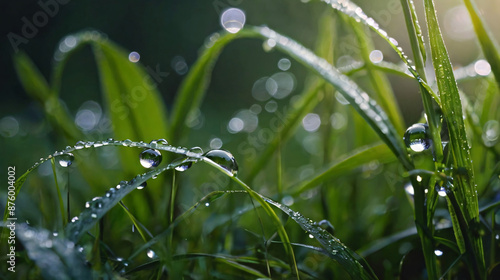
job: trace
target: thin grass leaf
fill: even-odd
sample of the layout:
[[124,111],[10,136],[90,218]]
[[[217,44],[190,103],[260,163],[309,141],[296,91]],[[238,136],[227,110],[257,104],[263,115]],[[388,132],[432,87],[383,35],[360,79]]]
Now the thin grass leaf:
[[67,223],[67,218],[65,214],[64,204],[58,182],[57,177],[55,162],[54,158],[51,158],[50,160],[51,162],[54,179],[57,193],[58,197],[59,207],[61,212],[62,224],[64,227]]
[[84,280],[88,279],[92,279],[91,274],[83,255],[78,252],[74,247],[74,243],[61,237],[54,237],[51,232],[44,229],[35,229],[30,227],[25,224],[19,224],[16,230],[17,234],[16,236],[24,246],[30,259],[39,267],[43,277],[46,279],[80,279]]
[[300,124],[301,119],[311,110],[316,106],[319,101],[317,97],[318,93],[324,86],[324,82],[318,82],[305,89],[297,103],[297,106],[293,107],[290,111],[284,118],[285,119],[283,125],[275,135],[268,145],[264,149],[263,151],[259,153],[260,155],[252,166],[248,174],[245,179],[248,181],[252,181],[255,177],[269,161],[269,159],[274,153],[279,146],[286,142],[295,130]]
[[152,237],[150,232],[145,228],[143,224],[140,223],[137,219],[130,211],[121,200],[119,203],[119,204],[126,213],[129,218],[132,222],[135,227],[138,231],[142,238],[144,242],[147,242],[148,240],[147,235],[150,237]]
[[[461,209],[455,209],[455,212],[463,212],[467,223],[472,226],[479,223],[479,214],[478,201],[473,169],[471,161],[470,149],[467,138],[462,110],[462,106],[458,89],[453,73],[453,69],[440,30],[437,19],[436,11],[432,0],[425,0],[425,11],[430,41],[432,57],[437,82],[441,97],[443,114],[447,122],[450,136],[450,140],[449,144],[451,148],[453,166],[458,170],[454,176],[453,184],[455,185],[452,190],[456,197]],[[468,230],[468,232],[462,234],[468,234],[472,243],[472,252],[468,252],[469,256],[475,261],[476,271],[481,274],[485,267],[484,256],[482,241],[479,235]],[[454,223],[454,227],[460,226]]]
[[353,19],[343,16],[353,31],[357,39],[360,50],[361,57],[362,57],[367,74],[375,94],[375,98],[381,106],[387,113],[390,120],[394,125],[397,131],[401,134],[403,134],[405,127],[403,122],[403,118],[397,103],[389,81],[385,75],[376,70],[375,65],[370,59],[370,53],[374,48],[373,43],[363,27],[365,27]]
[[172,138],[172,143],[178,143],[181,139],[184,133],[186,127],[185,122],[189,114],[199,108],[210,82],[211,73],[217,59],[222,50],[227,44],[241,35],[241,33],[236,34],[224,33],[214,33],[207,41],[201,52],[200,56],[180,85],[172,110],[171,119],[171,125],[168,138]]
[[325,182],[329,181],[365,164],[374,160],[377,160],[382,163],[386,163],[394,161],[396,159],[390,149],[385,144],[380,144],[376,145],[371,145],[362,147],[343,156],[338,159],[312,177],[307,179],[302,183],[291,188],[290,193],[295,196],[305,191],[315,187]]
[[262,196],[266,202],[280,209],[301,226],[301,228],[313,235],[318,242],[324,247],[330,258],[335,260],[350,274],[353,279],[378,279],[372,272],[368,271],[370,268],[364,268],[358,260],[359,256],[343,244],[339,240],[323,229],[316,223],[305,217],[298,212],[292,210],[286,206],[269,199]]
[[421,78],[419,74],[416,70],[411,64],[407,56],[403,51],[399,44],[395,38],[389,36],[385,30],[381,29],[379,25],[373,18],[366,15],[362,9],[354,3],[348,0],[321,0],[333,8],[354,19],[368,26],[387,42],[400,57],[407,67],[410,72],[427,93],[440,105],[440,99],[433,91],[423,78]]
[[388,118],[385,112],[378,106],[376,102],[372,99],[352,81],[323,59],[318,57],[309,50],[298,43],[289,38],[279,34],[267,27],[254,27],[248,31],[255,32],[268,40],[272,40],[276,43],[276,47],[294,58],[299,62],[308,67],[318,74],[335,87],[350,103],[353,108],[358,112],[380,137],[390,148],[400,161],[406,168],[411,169],[412,165],[409,160],[405,147],[400,136]]
[[[276,227],[284,246],[288,253],[291,253],[293,259],[293,249],[290,248],[291,244],[281,222],[269,205],[270,204],[278,208],[293,219],[305,230],[311,234],[323,245],[330,256],[339,262],[346,271],[355,279],[376,279],[376,277],[366,270],[355,257],[356,254],[345,246],[341,242],[319,226],[303,216],[299,213],[292,210],[286,206],[280,204],[256,192],[237,177],[234,176],[223,167],[204,156],[203,161],[223,172],[239,185],[245,189],[263,208],[272,219]],[[298,277],[297,267],[295,265],[295,271]]]
[[481,17],[480,12],[474,0],[464,0],[465,5],[470,15],[475,31],[477,37],[480,43],[484,55],[491,67],[493,73],[497,82],[498,86],[500,86],[500,54],[499,52],[500,48],[492,35],[491,31],[487,27],[483,18]]
[[25,91],[42,105],[46,114],[52,122],[56,123],[57,127],[68,137],[72,139],[79,139],[83,138],[83,134],[77,128],[68,112],[62,104],[58,97],[51,94],[51,91],[45,78],[41,74],[29,57],[24,52],[20,52],[13,57],[15,69]]

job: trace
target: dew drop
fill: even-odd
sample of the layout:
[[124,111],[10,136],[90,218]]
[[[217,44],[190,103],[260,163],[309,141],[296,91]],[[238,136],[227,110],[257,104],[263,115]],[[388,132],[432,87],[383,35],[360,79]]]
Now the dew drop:
[[245,18],[245,14],[242,10],[235,8],[229,8],[222,13],[221,18],[221,24],[224,29],[231,33],[236,33],[242,29],[245,23],[246,17]]
[[147,182],[146,181],[142,183],[136,188],[140,190],[145,188],[147,186]]
[[428,134],[428,128],[427,124],[418,123],[409,127],[405,132],[404,139],[406,146],[415,152],[421,152],[430,148],[432,142]]
[[58,162],[61,167],[68,167],[73,164],[72,163],[74,160],[74,155],[71,153],[66,153],[59,156]]
[[208,203],[205,203],[205,206],[208,207],[210,206],[210,203],[206,202]]
[[152,259],[156,257],[156,253],[152,250],[150,248],[147,252],[147,256]]
[[79,220],[79,218],[75,216],[75,217],[72,218],[71,222],[73,223]]
[[128,57],[131,62],[135,63],[139,61],[140,59],[140,54],[137,52],[134,51],[130,53]]
[[75,145],[75,149],[81,149],[85,147],[85,142],[81,141],[78,141]]
[[192,161],[188,160],[186,159],[188,158],[178,158],[171,163],[174,167],[175,170],[181,172],[188,170],[192,165]]
[[211,150],[204,154],[204,156],[213,161],[226,170],[232,175],[234,176],[237,174],[238,170],[238,166],[236,161],[233,155],[227,151],[223,150]]
[[143,167],[148,168],[156,167],[161,163],[162,157],[161,152],[155,149],[147,149],[140,153],[140,162]]
[[97,218],[97,214],[96,213],[92,213],[91,216],[94,220],[95,219]]
[[434,252],[435,255],[438,256],[438,257],[443,255],[443,252],[440,250],[436,249]]
[[315,237],[311,234],[309,234],[308,237],[312,239]]

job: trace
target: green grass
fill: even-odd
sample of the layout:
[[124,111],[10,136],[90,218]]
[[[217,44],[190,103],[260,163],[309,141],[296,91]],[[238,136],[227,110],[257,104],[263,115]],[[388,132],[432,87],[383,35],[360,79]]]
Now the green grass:
[[[50,81],[46,80],[28,56],[21,52],[14,57],[15,68],[26,92],[39,103],[56,135],[70,146],[41,159],[16,180],[15,186],[18,205],[37,208],[37,213],[21,213],[18,239],[23,245],[17,252],[20,270],[28,277],[86,279],[90,277],[108,279],[333,279],[390,279],[412,275],[417,279],[488,279],[497,276],[499,257],[498,197],[500,173],[499,131],[498,48],[473,2],[465,1],[486,59],[492,67],[492,75],[458,78],[461,69],[454,69],[439,25],[433,0],[424,0],[424,18],[420,18],[412,1],[400,0],[413,59],[408,58],[399,44],[353,2],[322,1],[331,4],[318,19],[318,36],[314,51],[294,39],[268,27],[247,26],[234,35],[223,31],[210,35],[210,44],[202,47],[199,57],[181,83],[175,101],[167,106],[142,65],[128,62],[127,51],[93,31],[75,34],[78,43],[55,64]],[[235,134],[227,146],[240,168],[231,159],[206,156],[199,147],[188,148],[200,132],[187,129],[186,119],[203,106],[218,59],[225,47],[240,39],[258,40],[309,69],[310,77],[298,77],[305,85],[281,116],[271,115],[269,125],[258,127],[273,132],[250,159],[237,147],[246,139]],[[99,138],[81,131],[59,97],[65,67],[72,55],[89,46],[95,59],[103,100],[102,104],[112,123],[112,132]],[[420,150],[406,146],[405,123],[391,84],[391,77],[404,77],[405,83],[418,85],[428,128],[419,139],[431,144]],[[338,69],[334,62],[345,54],[336,39],[348,35],[355,37],[353,45],[359,52],[354,58],[357,63],[349,70]],[[370,54],[380,40],[399,56],[400,62],[372,62]],[[163,162],[157,167],[146,171],[139,163],[139,152],[149,148],[162,152]],[[324,124],[313,134],[308,134],[301,126],[302,119],[309,113],[319,114]],[[48,161],[52,164],[53,178],[44,181],[35,171]],[[307,135],[315,135],[313,148],[320,152],[307,154],[296,140],[305,141]],[[55,164],[67,153],[74,153],[76,163],[64,169]],[[105,156],[119,158],[118,168],[107,168]],[[348,124],[336,127],[328,123],[332,115]],[[5,245],[9,229],[4,226],[1,243]],[[420,23],[425,23],[428,34],[422,34]],[[6,207],[3,226],[7,223],[8,212]],[[336,101],[342,99],[348,102],[348,107]],[[477,90],[471,95],[469,82]],[[30,225],[21,222],[30,218]]]

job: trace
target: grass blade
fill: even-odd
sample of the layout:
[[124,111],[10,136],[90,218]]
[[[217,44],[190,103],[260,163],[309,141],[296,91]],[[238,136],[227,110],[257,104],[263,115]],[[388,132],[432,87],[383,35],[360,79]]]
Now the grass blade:
[[225,46],[234,39],[238,38],[240,33],[236,34],[224,33],[223,34],[215,33],[206,41],[209,41],[202,51],[200,56],[187,75],[180,86],[173,106],[171,118],[171,125],[169,135],[173,143],[178,143],[181,139],[184,133],[185,127],[185,121],[190,113],[200,107],[202,100],[210,82],[211,72],[220,53]]
[[74,247],[74,243],[60,237],[53,237],[51,232],[43,229],[37,229],[31,228],[24,223],[18,226],[16,239],[17,237],[24,246],[30,259],[34,261],[36,265],[40,268],[43,278],[48,279],[92,279],[90,271],[85,261],[84,256],[77,251]]
[[55,182],[56,189],[58,197],[59,206],[60,208],[62,221],[62,225],[65,226],[67,223],[67,217],[65,216],[65,212],[64,205],[61,192],[59,186],[58,182],[57,177],[55,162],[54,158],[51,158],[51,162],[53,174]]
[[389,120],[385,112],[378,106],[376,102],[372,99],[352,81],[323,59],[319,57],[298,43],[289,38],[279,34],[272,30],[266,27],[253,27],[252,31],[269,40],[275,40],[276,46],[284,52],[293,57],[298,61],[318,74],[337,89],[350,103],[353,107],[365,120],[374,130],[379,136],[390,148],[400,161],[406,168],[411,169],[412,165],[409,160],[405,147],[399,134]]
[[390,162],[396,160],[390,149],[385,144],[380,144],[362,147],[346,155],[342,156],[339,160],[332,162],[330,166],[323,170],[313,177],[307,179],[302,183],[291,188],[290,193],[295,196],[305,191],[315,187],[327,181],[331,180],[365,164],[374,160],[377,160],[382,163]]
[[376,70],[375,65],[369,58],[371,52],[374,48],[373,43],[368,35],[362,25],[351,18],[344,16],[345,20],[350,26],[354,33],[358,41],[358,45],[360,48],[361,56],[364,62],[364,67],[366,70],[375,94],[377,100],[381,106],[387,113],[390,120],[394,125],[397,131],[401,134],[403,134],[405,127],[403,122],[403,118],[400,111],[390,84],[388,78],[382,73]]
[[484,55],[491,66],[491,69],[494,75],[498,85],[500,86],[500,56],[498,43],[494,39],[494,38],[484,22],[484,20],[481,16],[478,8],[474,0],[464,0],[465,5],[469,13],[477,36],[483,51]]
[[[425,11],[430,41],[433,64],[436,75],[437,82],[441,97],[443,114],[447,122],[450,136],[450,140],[449,144],[451,148],[453,166],[458,169],[457,174],[453,174],[455,187],[452,190],[459,204],[462,205],[460,211],[454,212],[463,212],[466,220],[472,228],[474,224],[479,223],[479,212],[477,195],[473,169],[471,161],[470,149],[467,138],[462,110],[462,106],[458,89],[453,73],[453,69],[444,43],[438,23],[434,4],[432,0],[425,0]],[[474,233],[469,230],[468,234],[472,242],[473,252],[468,252],[468,255],[474,260],[476,268],[476,273],[483,274],[485,265],[483,248],[480,236]]]

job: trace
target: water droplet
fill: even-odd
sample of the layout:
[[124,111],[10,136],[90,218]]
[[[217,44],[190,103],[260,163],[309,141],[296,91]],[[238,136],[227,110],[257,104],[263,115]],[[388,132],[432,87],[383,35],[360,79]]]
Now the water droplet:
[[60,155],[58,158],[58,162],[61,167],[69,167],[72,163],[74,160],[74,155],[71,153],[67,153]]
[[291,65],[291,64],[290,60],[286,58],[283,58],[278,61],[278,68],[283,71],[286,71],[290,69]]
[[110,197],[116,192],[115,188],[113,188],[109,189],[106,193],[105,196],[109,198]]
[[315,237],[311,234],[309,234],[308,237],[312,239]]
[[210,145],[209,143],[211,149],[220,149],[222,147],[223,143],[221,139],[219,138],[213,138],[212,140],[211,138]]
[[203,154],[203,150],[199,147],[194,147],[188,150],[190,151],[188,152],[192,153],[197,154],[195,155],[202,156]]
[[224,29],[231,33],[236,33],[242,29],[245,23],[246,17],[245,18],[245,14],[242,10],[235,8],[229,8],[222,13],[221,18],[221,24]]
[[75,144],[74,148],[78,150],[79,149],[81,149],[85,147],[85,142],[81,141],[79,141]]
[[440,250],[436,249],[434,252],[437,257],[438,255],[438,257],[443,255],[443,252]]
[[294,203],[294,198],[292,196],[288,195],[287,195],[283,197],[281,201],[284,205],[289,206],[293,205]]
[[71,222],[73,223],[79,220],[79,218],[75,216],[75,217],[72,218]]
[[407,193],[411,196],[415,195],[414,194],[414,190],[413,185],[409,182],[406,184],[405,184],[404,188],[406,192]]
[[97,214],[95,213],[91,213],[91,217],[94,219],[98,218],[97,217]]
[[145,188],[147,186],[147,182],[146,181],[142,183],[136,188],[140,190]]
[[223,150],[212,150],[207,152],[204,156],[218,164],[232,175],[236,175],[238,171],[238,166],[236,161],[234,157],[230,152]]
[[276,42],[274,39],[270,39],[266,40],[263,44],[263,46],[262,46],[264,51],[269,52],[275,47],[277,43]]
[[208,203],[207,201],[205,204],[206,207],[209,207],[210,205],[209,201]]
[[429,137],[428,132],[428,128],[427,124],[418,123],[409,127],[405,132],[404,139],[406,146],[415,152],[421,152],[430,148],[432,141]]
[[128,60],[134,63],[138,62],[140,59],[140,54],[137,52],[134,51],[130,53],[128,58],[130,59]]
[[191,167],[193,162],[192,161],[187,159],[188,158],[179,158],[175,160],[171,163],[171,164],[175,166],[174,169],[177,171],[182,172],[187,170]]
[[85,208],[89,208],[90,207],[90,203],[87,201],[85,204]]
[[383,53],[379,50],[374,50],[369,54],[369,58],[372,63],[378,63],[382,61],[383,59]]
[[152,259],[156,257],[156,253],[152,250],[150,248],[147,252],[147,256]]
[[143,167],[148,168],[156,167],[161,163],[162,157],[161,152],[155,149],[147,149],[140,153],[140,162]]

